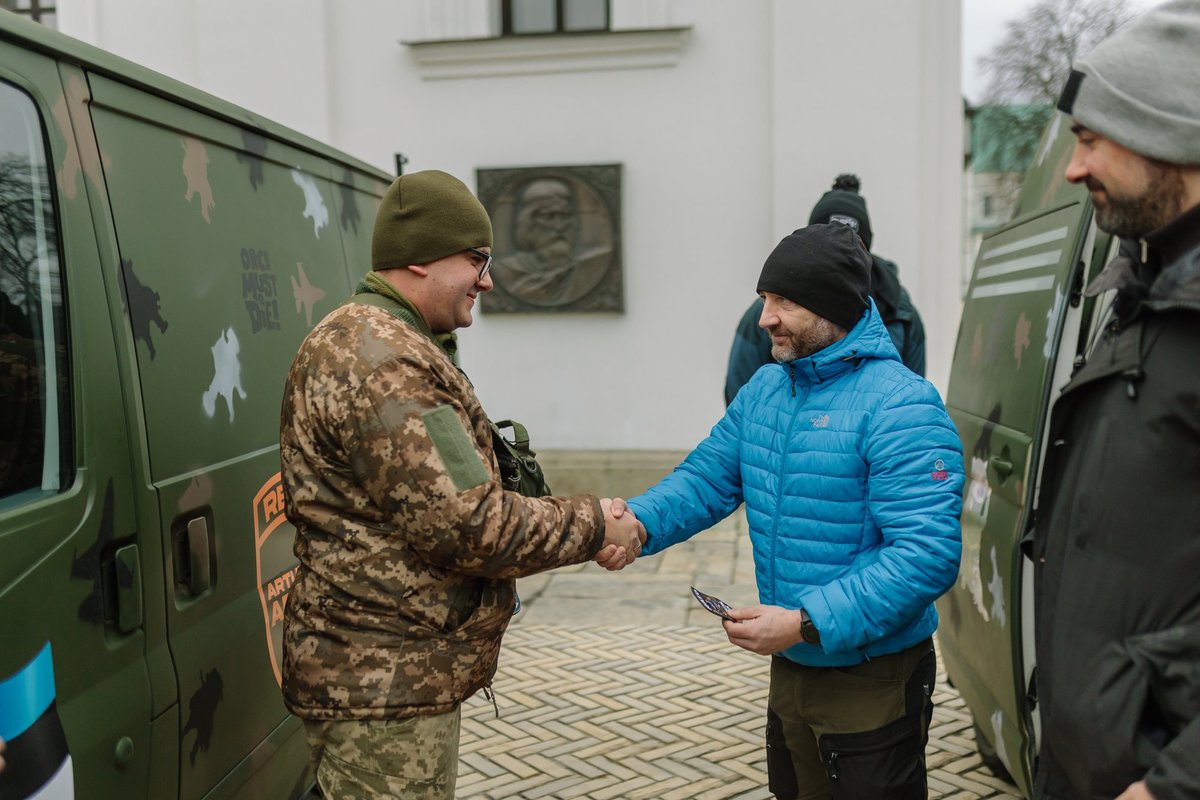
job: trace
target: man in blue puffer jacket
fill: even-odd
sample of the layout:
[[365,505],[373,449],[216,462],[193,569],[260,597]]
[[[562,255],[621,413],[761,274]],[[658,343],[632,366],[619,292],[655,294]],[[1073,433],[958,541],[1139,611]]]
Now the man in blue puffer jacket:
[[772,658],[767,747],[771,790],[779,798],[926,798],[924,756],[936,669],[931,636],[938,623],[933,601],[953,585],[960,561],[960,515],[963,472],[960,440],[934,387],[904,367],[869,294],[870,257],[850,227],[818,223],[785,237],[765,261],[757,289],[766,304],[759,324],[770,332],[775,363],[760,367],[710,433],[668,477],[627,504],[649,533],[644,553],[656,553],[714,525],[745,502],[761,605],[733,610],[723,625],[731,643]]

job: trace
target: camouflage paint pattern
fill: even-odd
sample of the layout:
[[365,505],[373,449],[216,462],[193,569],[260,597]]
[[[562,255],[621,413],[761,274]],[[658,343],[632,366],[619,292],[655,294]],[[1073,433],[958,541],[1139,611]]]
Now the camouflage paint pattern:
[[[37,388],[39,420],[13,418],[0,411],[1,423],[27,439],[52,434],[64,467],[58,475],[46,475],[39,460],[30,476],[32,490],[0,499],[0,683],[16,674],[51,641],[53,648],[54,707],[65,734],[78,791],[97,798],[148,797],[156,794],[150,769],[155,718],[173,702],[173,684],[153,684],[164,672],[155,669],[162,602],[143,603],[144,616],[132,618],[132,630],[123,630],[118,621],[137,608],[134,595],[145,588],[127,583],[114,553],[132,546],[140,553],[143,581],[162,579],[147,557],[155,551],[139,540],[130,441],[115,342],[122,336],[110,315],[108,299],[120,310],[120,297],[99,264],[92,203],[102,191],[101,155],[95,141],[75,133],[87,119],[89,97],[83,72],[14,41],[8,27],[41,35],[45,27],[0,13],[0,58],[5,70],[0,96],[6,126],[26,133],[32,159],[20,159],[30,168],[22,181],[5,174],[5,226],[13,226],[12,212],[36,207],[20,197],[38,197],[43,232],[20,242],[26,252],[44,234],[37,259],[1,257],[5,286],[24,279],[65,305],[67,325],[58,328],[48,315],[24,333],[0,334],[0,382],[39,378],[66,388],[62,395],[47,395]],[[113,747],[122,736],[132,743],[132,754],[117,766]],[[44,348],[41,337],[53,328],[53,346]]]
[[[92,797],[297,797],[307,786],[307,752],[301,724],[284,708],[268,643],[273,637],[257,596],[265,579],[277,588],[295,566],[290,523],[282,522],[256,556],[255,495],[279,469],[277,420],[288,366],[312,323],[340,303],[369,263],[370,221],[390,175],[233,105],[12,15],[0,15],[0,48],[7,111],[18,107],[13,96],[27,100],[29,141],[45,144],[47,266],[64,274],[47,292],[66,305],[58,363],[62,385],[60,435],[65,483],[0,502],[0,681],[52,639],[58,706],[79,785]],[[193,594],[186,580],[191,559],[202,565],[208,558],[209,584]],[[207,551],[188,552],[187,525],[199,521],[207,532]]]
[[305,719],[387,718],[447,712],[489,682],[495,670],[501,639],[515,607],[514,578],[588,560],[603,542],[603,517],[596,497],[529,498],[501,489],[488,420],[467,378],[430,337],[379,308],[350,303],[329,314],[304,341],[288,376],[281,425],[281,454],[286,513],[297,529],[296,552],[302,566],[290,593],[285,617],[283,687],[289,710]]
[[412,717],[402,720],[309,721],[304,724],[313,753],[314,771],[325,798],[377,797],[404,798],[408,800],[453,800],[455,793],[461,713],[459,708],[441,714]]
[[1067,183],[1062,174],[1075,142],[1061,114],[1055,114],[1024,183],[1016,220],[984,236],[967,293],[947,395],[947,408],[959,432],[970,465],[962,517],[963,550],[959,581],[937,604],[941,617],[939,644],[948,675],[1018,785],[1029,795],[1034,755],[1032,710],[1028,695],[1029,664],[1023,653],[1028,591],[1024,577],[1026,562],[1018,544],[1030,525],[1034,483],[1069,300],[1077,306],[1083,253],[1092,214],[1087,189]]

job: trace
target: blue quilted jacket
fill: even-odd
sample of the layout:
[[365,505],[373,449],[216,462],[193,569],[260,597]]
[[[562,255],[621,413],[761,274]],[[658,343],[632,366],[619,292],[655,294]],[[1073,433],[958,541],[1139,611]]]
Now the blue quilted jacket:
[[765,365],[756,372],[709,434],[669,476],[628,504],[648,530],[647,554],[658,552],[714,525],[745,502],[761,604],[806,609],[822,637],[820,646],[799,643],[782,654],[798,663],[814,666],[849,666],[874,656],[900,651],[930,636],[938,624],[933,601],[953,585],[960,562],[960,513],[964,478],[960,439],[934,387],[905,368],[874,305],[844,339],[805,359]]

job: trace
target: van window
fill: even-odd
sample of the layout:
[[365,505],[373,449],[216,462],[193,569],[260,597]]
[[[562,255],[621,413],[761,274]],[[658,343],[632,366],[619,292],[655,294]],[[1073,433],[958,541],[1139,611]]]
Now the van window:
[[0,500],[27,491],[57,492],[65,484],[67,442],[68,376],[65,317],[55,211],[49,180],[44,133],[38,111],[30,98],[14,86],[0,82]]

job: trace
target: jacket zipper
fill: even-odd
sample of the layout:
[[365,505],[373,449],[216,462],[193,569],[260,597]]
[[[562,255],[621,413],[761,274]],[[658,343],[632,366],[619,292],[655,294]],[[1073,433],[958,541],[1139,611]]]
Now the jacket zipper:
[[[770,583],[772,600],[779,601],[776,596],[777,553],[779,546],[779,529],[782,512],[783,488],[784,472],[787,453],[786,441],[789,441],[802,405],[802,401],[793,408],[787,429],[788,435],[785,439],[785,445],[780,457],[779,487],[775,499],[775,509],[771,534],[771,578]],[[791,380],[791,396],[796,397],[795,376],[794,365],[789,362],[788,367]]]

